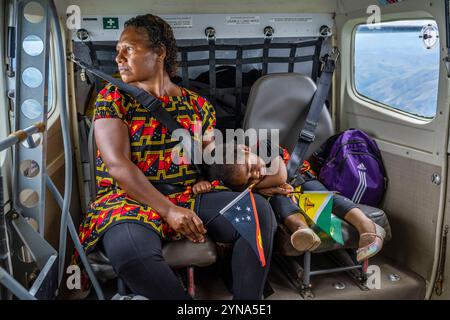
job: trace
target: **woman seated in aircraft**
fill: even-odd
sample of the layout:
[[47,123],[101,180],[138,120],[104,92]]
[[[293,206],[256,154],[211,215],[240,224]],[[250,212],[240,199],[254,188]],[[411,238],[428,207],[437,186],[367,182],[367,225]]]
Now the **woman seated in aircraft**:
[[[257,154],[261,149],[256,148],[256,153],[252,152],[252,148],[239,144],[215,146],[217,148],[222,147],[223,154],[228,150],[233,150],[236,159],[241,156],[244,160],[231,164],[223,163],[219,164],[215,163],[207,167],[210,179],[218,180],[231,189],[239,191],[250,185],[254,184],[254,190],[270,198],[270,202],[280,222],[286,226],[291,233],[291,244],[297,251],[313,251],[321,244],[320,238],[308,226],[301,211],[291,193],[295,190],[286,182],[287,176],[286,165],[290,158],[288,151],[278,146],[272,145],[269,140],[259,141],[259,148],[266,148],[271,161],[267,163]],[[383,228],[372,221],[349,199],[341,195],[334,195],[333,204],[333,213],[350,223],[356,228],[360,235],[359,248],[357,252],[357,261],[362,261],[376,255],[382,248],[385,232]],[[327,191],[326,187],[316,179],[308,161],[304,161],[301,171],[304,182],[300,185],[303,191]],[[211,184],[207,181],[198,181],[193,188],[194,193],[201,193],[208,192],[211,188]],[[277,155],[271,156],[271,150],[279,150]]]
[[[171,133],[163,125],[135,100],[109,84],[98,95],[95,111],[95,137],[99,152],[96,161],[98,193],[90,207],[81,226],[80,237],[85,250],[90,253],[98,244],[109,259],[114,269],[132,292],[153,299],[189,299],[179,280],[163,258],[162,251],[163,242],[185,237],[193,242],[204,242],[206,234],[215,241],[233,244],[232,268],[233,280],[233,294],[235,299],[261,299],[269,267],[263,267],[248,243],[223,216],[212,219],[224,207],[237,196],[237,192],[225,191],[203,194],[200,200],[193,194],[192,187],[198,176],[192,164],[174,164],[171,151],[179,141],[171,141]],[[128,20],[117,44],[116,61],[123,81],[145,90],[161,100],[165,109],[184,127],[192,132],[196,121],[200,121],[203,132],[212,131],[215,125],[215,111],[210,103],[197,94],[174,84],[170,79],[176,72],[176,43],[171,27],[159,17],[148,14]],[[276,219],[268,201],[261,196],[255,196],[266,260],[270,261],[273,239],[276,228]],[[202,222],[212,220],[205,228]],[[212,141],[204,141],[204,147]]]

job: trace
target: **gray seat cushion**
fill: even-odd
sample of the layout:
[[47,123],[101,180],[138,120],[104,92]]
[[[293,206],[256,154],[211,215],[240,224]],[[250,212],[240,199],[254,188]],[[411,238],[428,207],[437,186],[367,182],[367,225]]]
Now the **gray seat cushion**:
[[[351,225],[345,221],[342,221],[342,234],[344,242],[343,246],[335,242],[332,238],[328,236],[321,238],[322,242],[320,246],[313,252],[317,253],[340,249],[358,249],[359,237],[357,230]],[[290,241],[290,232],[282,225],[280,224],[276,235],[274,251],[279,254],[290,256],[298,256],[304,253],[300,252],[293,248]],[[377,224],[383,227],[386,233],[385,243],[391,239],[391,229],[386,215],[384,211],[380,209],[360,204],[358,206],[365,214],[368,217]]]
[[[169,265],[174,268],[180,268],[190,266],[204,267],[212,264],[216,262],[217,256],[215,244],[208,238],[205,243],[194,243],[186,239],[169,242],[163,246],[163,254],[164,258]],[[108,259],[102,251],[98,249],[96,249],[88,255],[88,259],[91,266],[98,279],[103,282],[116,278],[117,276]]]
[[206,243],[194,243],[186,239],[184,239],[167,243],[163,248],[163,255],[167,263],[174,268],[179,268],[189,266],[205,267],[216,262],[217,256],[215,244],[207,238]]

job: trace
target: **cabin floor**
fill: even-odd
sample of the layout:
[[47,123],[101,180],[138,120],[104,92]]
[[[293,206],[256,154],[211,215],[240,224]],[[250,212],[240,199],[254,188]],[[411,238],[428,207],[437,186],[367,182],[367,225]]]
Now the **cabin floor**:
[[[370,260],[370,264],[379,266],[381,273],[380,289],[369,289],[363,286],[353,277],[348,273],[343,272],[313,276],[311,280],[312,287],[310,291],[301,292],[289,281],[279,263],[274,258],[269,276],[269,281],[274,293],[265,299],[270,300],[385,300],[417,300],[424,299],[426,288],[425,280],[418,275],[394,264],[382,256],[378,256]],[[232,295],[225,285],[223,268],[216,264],[205,268],[196,268],[195,272],[196,294],[196,300],[232,300]],[[312,260],[312,271],[321,268],[330,268],[330,261],[325,254],[314,254]],[[116,281],[111,281],[102,285],[106,298],[111,299],[116,293]],[[96,299],[93,289],[87,299]]]

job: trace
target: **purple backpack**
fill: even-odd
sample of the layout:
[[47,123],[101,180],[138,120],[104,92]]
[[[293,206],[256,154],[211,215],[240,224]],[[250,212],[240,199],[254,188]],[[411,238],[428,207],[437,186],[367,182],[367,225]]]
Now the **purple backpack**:
[[319,179],[330,191],[337,191],[344,196],[350,199],[355,203],[359,203],[377,207],[380,204],[387,186],[387,179],[380,152],[375,141],[368,136],[365,132],[355,129],[350,129],[338,134],[330,137],[313,156],[320,168]]

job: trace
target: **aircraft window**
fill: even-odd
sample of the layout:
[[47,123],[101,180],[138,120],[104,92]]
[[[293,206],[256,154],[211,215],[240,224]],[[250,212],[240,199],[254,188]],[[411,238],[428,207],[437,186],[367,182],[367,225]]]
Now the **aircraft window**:
[[439,68],[440,59],[439,36],[436,22],[432,20],[410,20],[382,23],[378,25],[359,25],[356,29],[354,52],[354,85],[357,92],[361,95],[384,105],[407,113],[412,116],[428,119],[432,119],[436,114],[438,94]]
[[[26,148],[32,149],[38,147],[41,142],[41,135],[40,133],[36,133],[29,137],[21,143]],[[29,139],[30,141],[28,141]],[[31,145],[30,143],[31,142]]]
[[21,193],[20,191],[19,198],[20,202],[24,207],[28,208],[32,208],[38,205],[39,200],[39,196],[36,191],[35,191],[31,189],[24,189]]
[[30,178],[36,177],[39,174],[40,170],[39,166],[37,162],[33,160],[24,160],[20,165],[20,171],[25,177]]
[[41,116],[42,111],[42,107],[40,103],[37,101],[33,99],[27,99],[22,103],[21,108],[22,113],[28,118],[31,119],[35,119]]
[[31,23],[40,23],[43,19],[44,12],[42,7],[39,3],[35,2],[30,2],[25,6],[24,11],[24,17]]
[[41,54],[43,50],[44,46],[42,41],[38,36],[34,35],[29,35],[24,39],[23,44],[23,48],[26,53],[31,56],[37,56]]
[[[54,100],[53,101],[54,84],[52,80],[54,75],[54,71],[53,60],[54,54],[53,39],[54,38],[50,37],[49,61],[47,74],[48,80],[48,108],[47,115],[49,119],[55,109]],[[42,53],[43,49],[43,43],[41,39],[36,36],[32,35],[25,38],[23,44],[24,51],[28,54],[32,56],[36,56]],[[42,75],[40,71],[35,68],[31,68],[34,70],[30,71],[25,70],[22,76],[24,83],[28,86],[34,88],[32,85],[38,83],[35,87],[39,86],[42,81]],[[31,119],[35,119],[28,116],[24,111],[23,106],[21,111]],[[41,115],[39,114],[37,117]]]
[[28,67],[30,68],[25,69],[22,75],[22,79],[25,85],[31,88],[36,88],[40,86],[42,82],[43,79],[42,74],[37,68],[33,67]]

